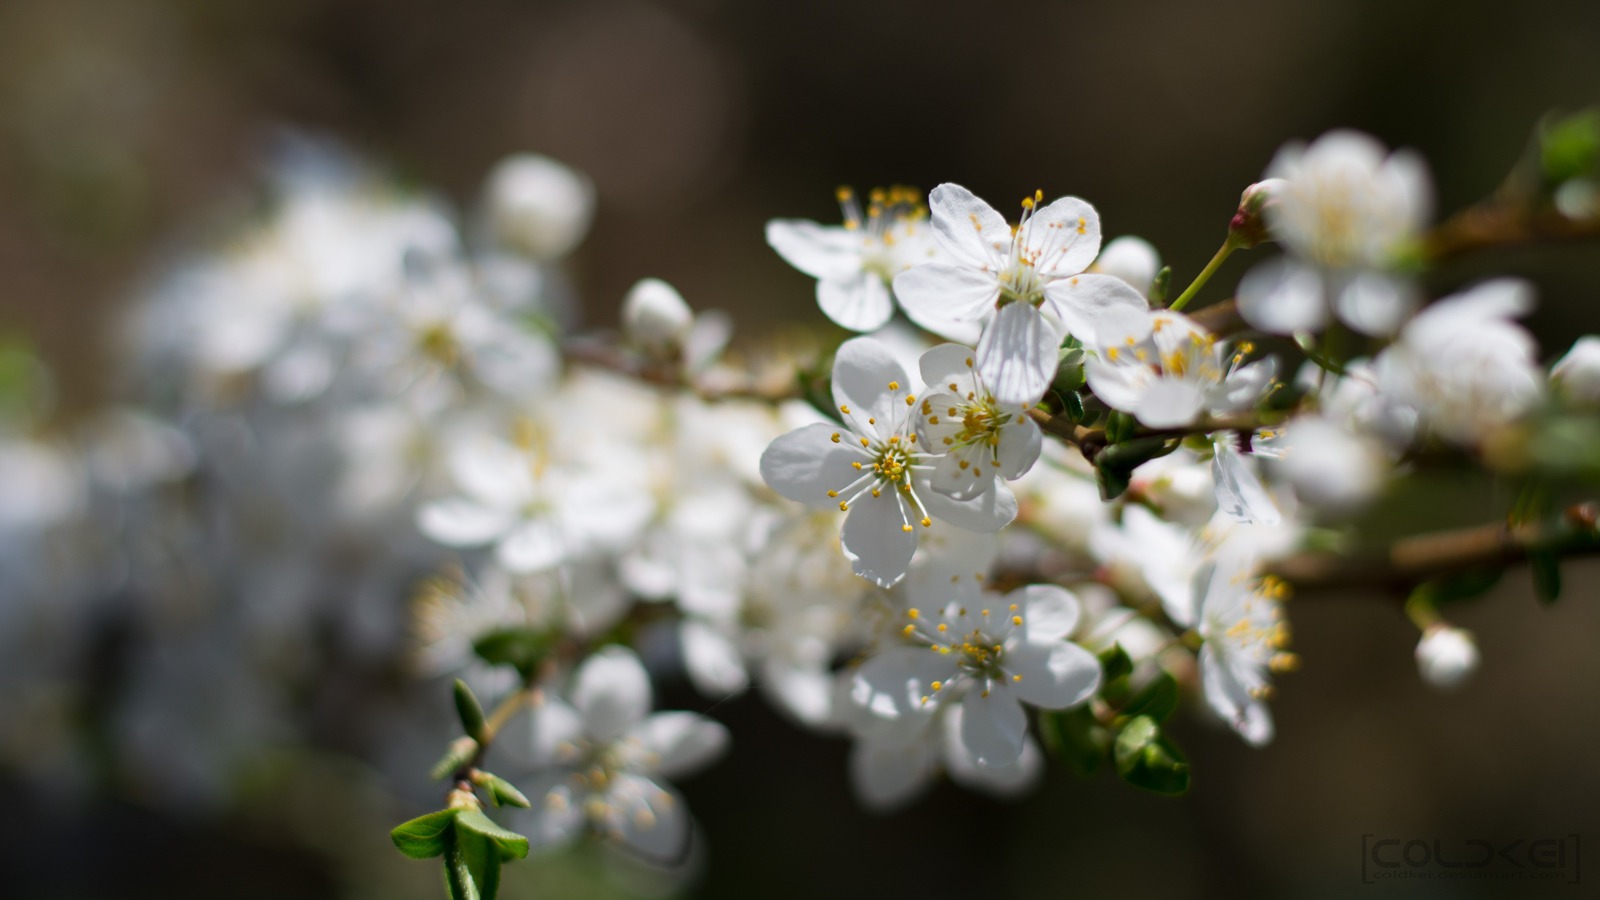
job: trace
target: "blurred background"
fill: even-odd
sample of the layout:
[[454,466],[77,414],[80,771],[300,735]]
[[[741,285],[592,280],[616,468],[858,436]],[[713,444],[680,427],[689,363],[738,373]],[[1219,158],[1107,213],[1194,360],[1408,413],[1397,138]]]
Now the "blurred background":
[[[780,4],[710,0],[219,2],[200,0],[5,0],[0,3],[0,335],[25,335],[55,369],[67,414],[112,396],[109,323],[175,247],[199,238],[260,167],[265,137],[288,125],[337,137],[404,178],[470,204],[488,167],[513,150],[545,152],[591,175],[599,193],[595,228],[570,265],[589,323],[610,324],[626,287],[645,275],[670,280],[696,308],[726,308],[746,334],[817,319],[810,282],[765,247],[762,224],[776,215],[836,221],[835,186],[961,182],[1000,207],[1035,190],[1086,197],[1100,209],[1107,235],[1135,233],[1155,242],[1182,286],[1216,250],[1241,189],[1259,176],[1281,142],[1349,125],[1422,152],[1432,165],[1442,215],[1488,193],[1522,152],[1540,115],[1600,100],[1600,3],[1349,0],[1002,4],[860,0]],[[1600,611],[1593,602],[1600,568],[1572,566],[1563,603],[1538,606],[1518,572],[1456,619],[1478,634],[1486,663],[1476,679],[1450,696],[1424,690],[1411,659],[1416,632],[1385,597],[1310,598],[1290,609],[1305,669],[1280,684],[1277,742],[1258,751],[1193,716],[1177,726],[1196,773],[1191,796],[1176,801],[1139,794],[1106,775],[1087,781],[1053,770],[1043,791],[1013,805],[943,787],[905,813],[877,818],[849,797],[844,743],[799,732],[748,695],[712,711],[734,731],[735,753],[683,787],[703,832],[704,871],[686,890],[702,897],[1147,895],[1269,897],[1582,895],[1585,886],[1515,883],[1359,884],[1362,834],[1506,840],[1580,834],[1600,845],[1600,778],[1591,749],[1600,738]],[[304,692],[320,723],[309,753],[271,774],[240,808],[198,813],[112,782],[84,787],[0,772],[0,880],[8,897],[440,897],[434,868],[394,854],[386,830],[419,810],[364,762],[360,692],[333,680]],[[1541,308],[1530,324],[1550,360],[1599,323],[1594,246],[1520,248],[1437,272],[1440,291],[1490,271],[1526,274],[1540,285]],[[584,854],[509,868],[507,890],[548,898],[629,891]],[[662,706],[703,709],[709,704],[685,686],[665,686]],[[83,677],[115,678],[115,662],[90,654]],[[410,702],[444,703],[444,684],[424,685]],[[1247,266],[1234,261],[1213,288],[1225,292]]]

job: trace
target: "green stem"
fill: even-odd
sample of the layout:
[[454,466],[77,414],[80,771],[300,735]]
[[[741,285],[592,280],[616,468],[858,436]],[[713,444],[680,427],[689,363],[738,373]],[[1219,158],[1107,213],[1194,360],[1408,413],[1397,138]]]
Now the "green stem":
[[1228,238],[1194,280],[1168,308],[1173,311],[1181,311],[1189,301],[1207,282],[1237,247],[1231,234]]

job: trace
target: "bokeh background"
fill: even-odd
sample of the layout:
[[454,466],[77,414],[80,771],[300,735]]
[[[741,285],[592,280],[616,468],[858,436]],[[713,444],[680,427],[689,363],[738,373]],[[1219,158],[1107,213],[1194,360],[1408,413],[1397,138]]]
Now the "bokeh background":
[[[0,333],[27,335],[57,371],[67,412],[109,397],[110,322],[173,248],[203,236],[260,165],[265,138],[286,125],[332,134],[404,177],[469,204],[488,166],[510,151],[538,150],[590,173],[599,189],[598,223],[571,265],[591,323],[611,323],[624,290],[643,275],[667,278],[698,308],[727,308],[746,334],[817,320],[809,283],[764,246],[762,224],[775,215],[833,220],[835,186],[960,181],[999,205],[1033,192],[1083,195],[1100,209],[1108,235],[1135,233],[1155,242],[1182,285],[1214,251],[1238,196],[1284,140],[1353,125],[1429,158],[1444,213],[1486,194],[1522,152],[1540,115],[1600,100],[1600,3],[1358,0],[981,4],[876,0],[761,3],[708,0],[217,2],[206,0],[5,0],[0,5]],[[1486,662],[1476,679],[1454,695],[1425,691],[1410,660],[1415,633],[1388,597],[1316,597],[1291,608],[1304,669],[1281,684],[1277,742],[1257,751],[1194,716],[1177,725],[1196,772],[1192,795],[1179,801],[1140,795],[1106,775],[1086,781],[1053,770],[1044,789],[1020,804],[1000,803],[945,787],[898,816],[871,816],[848,796],[844,743],[799,733],[750,696],[714,707],[735,734],[735,753],[684,788],[703,831],[704,871],[686,890],[702,897],[927,896],[1582,896],[1591,886],[1472,883],[1360,885],[1361,835],[1505,839],[1581,834],[1600,849],[1600,737],[1599,568],[1574,565],[1561,604],[1538,606],[1519,572],[1456,618],[1478,634]],[[0,773],[0,892],[9,897],[440,897],[437,873],[390,850],[386,829],[417,810],[363,764],[361,738],[329,726],[314,736],[320,751],[219,819],[109,787],[84,793]],[[1530,323],[1550,359],[1600,323],[1594,246],[1511,250],[1436,273],[1440,290],[1493,270],[1538,280],[1542,307]],[[508,869],[508,892],[559,898],[628,890],[582,855]],[[312,694],[305,703],[357,730],[361,696]],[[665,685],[663,704],[704,710],[709,704],[684,686]],[[1246,266],[1235,261],[1217,282],[1223,292]],[[116,669],[86,659],[86,677]],[[1505,504],[1486,492],[1481,511]]]

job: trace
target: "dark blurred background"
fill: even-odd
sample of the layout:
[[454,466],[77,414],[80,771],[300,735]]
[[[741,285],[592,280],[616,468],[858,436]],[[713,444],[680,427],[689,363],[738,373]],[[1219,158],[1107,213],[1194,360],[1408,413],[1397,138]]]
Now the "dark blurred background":
[[[747,332],[815,318],[810,283],[765,248],[761,224],[777,215],[835,221],[834,186],[961,181],[1002,208],[1034,190],[1082,195],[1100,209],[1108,236],[1133,232],[1156,243],[1181,286],[1214,251],[1238,197],[1284,141],[1351,125],[1429,158],[1443,214],[1489,192],[1519,155],[1540,115],[1600,100],[1600,3],[1361,0],[991,4],[893,0],[764,3],[711,0],[224,2],[213,0],[6,0],[0,4],[0,333],[30,335],[59,373],[68,410],[107,396],[108,321],[167,251],[206,233],[221,200],[250,182],[270,131],[289,124],[335,135],[405,176],[469,204],[490,164],[513,150],[538,150],[590,173],[599,188],[598,224],[572,264],[592,322],[608,322],[630,283],[650,274],[671,280],[694,306],[729,308]],[[1598,570],[1574,567],[1561,605],[1537,606],[1519,573],[1457,619],[1478,634],[1486,662],[1476,679],[1451,696],[1425,691],[1410,659],[1416,631],[1382,598],[1308,599],[1290,610],[1305,668],[1280,685],[1278,741],[1258,751],[1191,716],[1178,728],[1196,770],[1193,794],[1175,802],[1138,794],[1107,777],[1085,782],[1053,770],[1045,789],[1020,804],[1001,804],[944,787],[906,813],[882,819],[861,811],[846,791],[843,744],[797,732],[749,696],[714,710],[735,731],[735,754],[685,787],[707,840],[698,896],[1241,896],[1583,896],[1592,886],[1457,882],[1360,885],[1361,835],[1509,839],[1580,834],[1600,848],[1600,743]],[[352,762],[309,765],[226,823],[185,820],[129,797],[60,802],[46,786],[0,783],[0,854],[0,894],[27,897],[438,897],[437,873],[388,850],[386,828],[408,814]],[[1549,359],[1597,323],[1594,247],[1520,249],[1437,273],[1441,289],[1491,270],[1527,274],[1540,282],[1542,306],[1532,324]],[[507,887],[550,898],[612,889],[585,856],[511,868]],[[708,702],[670,685],[663,702],[704,709]],[[1212,290],[1221,297],[1247,264],[1232,262]]]

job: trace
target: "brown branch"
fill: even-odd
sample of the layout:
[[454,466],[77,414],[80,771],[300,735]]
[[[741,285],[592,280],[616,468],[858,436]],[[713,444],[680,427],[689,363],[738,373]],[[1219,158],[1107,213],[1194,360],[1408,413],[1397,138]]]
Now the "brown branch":
[[1572,219],[1553,211],[1536,212],[1501,202],[1489,201],[1460,211],[1435,228],[1424,239],[1422,251],[1425,261],[1436,262],[1455,258],[1487,249],[1515,246],[1545,240],[1564,241],[1600,237],[1600,218]]
[[1269,565],[1270,573],[1293,585],[1297,594],[1368,588],[1373,599],[1404,600],[1411,590],[1423,582],[1475,570],[1504,568],[1528,561],[1533,556],[1547,554],[1563,557],[1600,555],[1600,534],[1596,528],[1600,504],[1584,503],[1569,508],[1557,519],[1540,523],[1515,524],[1497,523],[1411,536],[1395,541],[1385,553],[1374,557],[1354,558],[1323,552],[1299,554]]
[[801,396],[797,374],[787,378],[761,378],[747,372],[736,374],[724,369],[692,376],[676,361],[653,360],[626,351],[612,343],[592,338],[577,338],[563,342],[561,349],[565,361],[608,370],[631,377],[652,385],[689,391],[703,400],[748,399],[774,403]]

